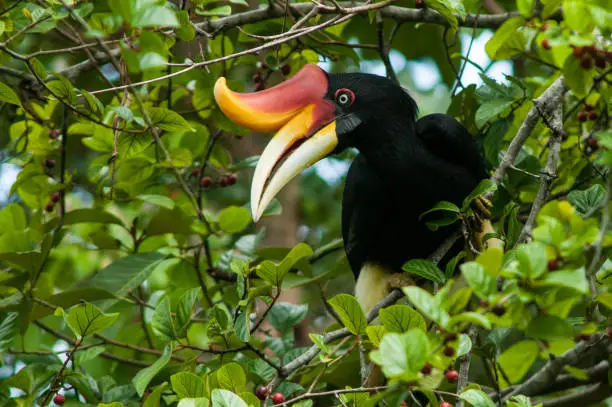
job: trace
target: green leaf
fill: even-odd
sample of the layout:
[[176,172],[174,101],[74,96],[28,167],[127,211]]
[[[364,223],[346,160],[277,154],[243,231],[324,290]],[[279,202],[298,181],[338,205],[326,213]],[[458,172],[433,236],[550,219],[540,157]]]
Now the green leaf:
[[564,20],[568,27],[579,33],[588,34],[593,30],[594,26],[591,16],[591,12],[589,4],[583,0],[564,0],[562,7]]
[[[114,224],[123,226],[123,222],[114,215],[113,215],[100,209],[92,208],[83,208],[81,209],[77,209],[67,212],[64,217],[62,225],[66,226],[83,223],[93,223]],[[55,218],[45,224],[45,231],[50,231],[56,228],[59,224],[59,218]]]
[[382,340],[387,331],[384,326],[378,325],[371,325],[366,328],[366,333],[370,341],[375,347],[379,347]]
[[527,340],[516,343],[509,347],[499,357],[498,362],[510,382],[505,385],[510,385],[515,383],[519,383],[529,370],[532,365],[537,359],[539,352],[539,347],[536,341]]
[[524,16],[526,17],[530,17],[534,8],[535,0],[517,0],[517,8],[520,13]]
[[441,284],[444,284],[446,280],[444,273],[435,265],[429,261],[420,259],[413,259],[405,263],[402,267],[403,270],[409,273],[415,274],[433,282]]
[[559,270],[545,275],[543,279],[538,282],[538,285],[547,286],[555,286],[566,287],[584,294],[588,294],[588,281],[587,281],[585,268],[583,267],[573,270]]
[[105,314],[92,304],[88,303],[73,306],[64,318],[67,324],[77,337],[82,338],[104,330],[113,324],[117,319],[120,313]]
[[495,277],[486,272],[485,268],[481,264],[474,262],[469,262],[461,265],[460,268],[463,275],[469,285],[478,297],[483,298],[487,298],[497,293],[497,283]]
[[300,243],[293,247],[289,252],[283,259],[278,266],[278,272],[283,276],[285,275],[302,259],[313,255],[314,253],[311,247],[304,243]]
[[[121,258],[115,261],[95,275],[86,286],[95,287],[113,293],[118,297],[127,297],[128,291],[137,287],[145,281],[156,267],[162,262],[165,256],[160,253],[154,252],[137,254]],[[114,301],[108,301],[100,308],[104,309],[114,303]]]
[[585,190],[573,190],[569,192],[568,199],[570,202],[576,209],[579,214],[584,215],[588,214],[602,206],[605,198],[605,188],[599,184],[595,184]]
[[180,339],[186,337],[188,327],[191,322],[191,318],[195,304],[201,291],[200,287],[187,290],[180,298],[177,306],[176,319],[176,327],[177,335]]
[[167,341],[178,338],[178,336],[171,313],[171,307],[169,298],[167,296],[159,302],[152,317],[151,326],[153,330],[162,340]]
[[596,73],[595,69],[583,69],[580,63],[581,60],[572,56],[566,58],[563,68],[564,81],[577,97],[585,97],[591,88]]
[[461,13],[461,10],[465,15],[465,10],[461,8],[458,8],[455,6],[460,5],[463,7],[460,2],[458,3],[454,1],[450,0],[425,0],[425,4],[430,8],[436,11],[446,18],[452,30],[456,31],[458,27],[458,20],[454,13]]
[[[114,294],[108,291],[94,287],[88,287],[84,288],[79,288],[72,290],[67,290],[51,296],[42,298],[47,302],[55,306],[67,309],[83,301],[91,302],[106,299],[115,298]],[[31,319],[33,320],[37,320],[53,313],[53,310],[43,305],[35,304],[32,310]]]
[[231,234],[236,234],[242,232],[251,222],[251,217],[250,212],[246,208],[235,206],[230,206],[223,209],[219,215],[219,227],[225,232]]
[[275,286],[279,286],[282,281],[282,276],[279,274],[278,269],[275,263],[269,260],[264,260],[257,266],[256,270],[256,274],[265,281]]
[[[144,400],[143,407],[160,407],[160,399],[163,393],[168,386],[168,382],[163,382],[163,383],[153,388],[154,389],[146,399]],[[208,407],[208,405],[205,406]]]
[[140,397],[142,397],[152,379],[167,365],[170,360],[172,353],[172,345],[168,344],[164,349],[163,353],[158,360],[157,360],[150,366],[139,371],[133,379],[132,382],[136,390]]
[[137,199],[141,200],[141,201],[156,205],[171,210],[175,207],[175,202],[171,199],[166,196],[160,195],[150,194],[138,195]]
[[439,211],[443,211],[455,213],[459,214],[461,209],[454,204],[450,202],[446,201],[440,201],[430,209],[420,215],[419,219],[421,219],[426,215],[433,212]]
[[478,255],[475,261],[483,266],[485,270],[490,274],[496,276],[502,265],[502,261],[504,253],[502,249],[496,247],[492,247],[486,249]]
[[181,40],[186,42],[191,41],[195,38],[195,28],[191,25],[188,12],[184,10],[179,10],[176,15],[180,25],[175,31],[177,35]]
[[545,245],[538,242],[531,242],[531,243],[519,245],[515,251],[515,257],[519,264],[520,271],[526,278],[537,278],[543,275],[547,270],[548,261],[547,258]]
[[174,111],[165,108],[157,107],[147,107],[147,112],[153,124],[163,130],[173,132],[195,131],[183,117]]
[[300,323],[306,316],[308,312],[308,304],[299,305],[283,302],[276,302],[270,311],[268,317],[270,324],[277,330],[282,333],[292,330],[294,326]]
[[213,406],[218,407],[249,407],[239,396],[227,390],[223,389],[213,389],[212,394],[211,401]]
[[235,393],[238,393],[244,390],[246,385],[246,376],[244,371],[242,367],[238,364],[233,362],[222,366],[216,373],[219,386],[224,389],[229,390]]
[[15,337],[19,332],[19,328],[18,324],[19,320],[19,312],[9,312],[11,313],[6,313],[0,324],[0,352],[5,351],[12,343]]
[[177,407],[209,407],[210,405],[210,400],[204,397],[200,397],[198,398],[184,398],[180,400]]
[[431,320],[437,323],[439,326],[444,328],[448,323],[450,318],[447,312],[442,308],[438,302],[430,293],[419,287],[413,286],[403,287],[402,290],[405,294],[410,302],[424,315]]
[[377,364],[381,366],[384,373],[388,378],[399,378],[406,381],[411,381],[418,377],[418,373],[426,363],[430,356],[431,346],[426,334],[419,329],[413,329],[403,334],[389,333],[384,336],[379,349],[370,353],[370,358]]
[[525,25],[526,21],[523,17],[514,17],[504,22],[501,27],[497,29],[493,35],[486,44],[485,49],[489,57],[494,60],[507,59],[525,50],[525,41],[519,30]]
[[135,15],[132,22],[132,26],[137,28],[152,27],[158,28],[161,27],[179,27],[180,25],[175,13],[173,10],[167,7],[159,6],[151,6],[140,9]]
[[397,332],[401,333],[413,328],[419,329],[425,332],[427,329],[425,321],[421,315],[411,307],[406,305],[394,305],[381,309],[379,313],[380,319],[387,331],[392,332]]
[[346,294],[338,294],[328,301],[328,302],[336,312],[345,327],[352,333],[356,335],[364,333],[367,323],[365,315],[361,307],[354,296]]
[[527,328],[526,335],[533,338],[551,341],[568,339],[573,338],[574,332],[569,323],[559,317],[551,315],[540,315],[532,319]]
[[23,208],[18,204],[14,203],[10,203],[0,210],[0,234],[9,231],[14,231],[23,230],[27,228],[27,220],[25,212]]
[[73,103],[76,98],[74,87],[70,81],[62,75],[55,73],[54,75],[57,79],[47,83],[47,86],[54,96],[59,98],[59,99]]
[[[516,396],[512,396],[507,402],[506,407],[533,407],[529,398],[523,395],[518,395]],[[543,404],[539,404],[535,407],[541,407],[542,405]]]
[[21,107],[22,105],[20,100],[15,91],[10,87],[6,84],[0,81],[0,101],[1,101]]
[[28,66],[35,76],[39,78],[44,81],[47,77],[47,73],[45,68],[43,64],[41,63],[39,59],[34,57],[30,59],[30,65],[28,65]]
[[602,292],[597,295],[596,300],[596,301],[600,303],[609,309],[612,310],[612,293],[606,292]]
[[198,14],[206,16],[227,16],[231,15],[231,6],[227,5],[225,5],[208,10],[204,10],[198,11]]
[[496,407],[495,403],[491,400],[487,394],[480,390],[474,389],[468,389],[460,394],[459,397],[463,400],[467,402],[473,407]]
[[490,192],[493,192],[497,190],[497,184],[492,181],[493,180],[487,179],[483,179],[478,185],[464,200],[462,204],[462,211],[466,210],[474,199],[478,198]]
[[180,399],[187,397],[194,398],[204,397],[205,393],[205,386],[203,378],[191,372],[180,372],[173,375],[170,378],[173,390]]

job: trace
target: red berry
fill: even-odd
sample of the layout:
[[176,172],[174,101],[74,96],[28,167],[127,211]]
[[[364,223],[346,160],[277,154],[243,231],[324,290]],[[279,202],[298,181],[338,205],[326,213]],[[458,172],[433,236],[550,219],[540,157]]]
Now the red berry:
[[190,172],[190,177],[195,177],[199,176],[200,170],[201,169],[196,168],[194,169]]
[[492,310],[495,315],[500,316],[504,315],[506,311],[505,308],[502,304],[496,304],[493,308]]
[[573,55],[577,58],[581,58],[583,53],[583,48],[581,47],[574,47],[573,50]]
[[599,143],[597,138],[592,137],[588,139],[587,140],[587,145],[592,148],[596,149],[599,147]]
[[458,380],[459,376],[458,372],[455,370],[450,370],[446,372],[445,376],[447,381],[451,382],[452,383],[456,382]]
[[445,401],[441,403],[440,402],[440,407],[453,407],[451,403]]
[[49,132],[49,136],[51,139],[55,139],[58,138],[59,134],[59,130],[55,129],[50,129]]
[[44,166],[49,169],[51,169],[55,167],[56,163],[57,162],[53,159],[46,159],[44,162]]
[[64,396],[60,394],[56,394],[54,398],[53,397],[53,402],[58,405],[63,405],[65,402],[65,396]]
[[275,393],[272,397],[273,404],[276,405],[286,402],[283,394],[281,393]]
[[261,385],[257,387],[255,394],[259,400],[265,400],[268,395],[269,395],[270,391],[270,390],[267,386]]
[[584,105],[584,110],[586,111],[590,111],[594,110],[594,106],[590,104],[586,103]]
[[254,83],[258,83],[262,81],[262,77],[260,72],[258,71],[253,75],[253,79]]
[[262,82],[258,82],[255,87],[256,92],[257,91],[260,91],[265,89],[265,84]]
[[228,186],[228,182],[227,177],[222,177],[219,183],[219,184],[221,187],[225,187]]
[[555,271],[559,269],[560,263],[558,259],[552,259],[548,261],[548,270],[551,271]]
[[455,351],[452,347],[448,347],[448,346],[443,350],[443,354],[448,357],[450,357],[454,356],[455,352]]
[[612,327],[607,327],[606,332],[608,336],[612,338]]
[[445,343],[448,342],[456,340],[458,336],[456,333],[447,333],[444,341]]
[[579,337],[580,340],[587,341],[591,339],[592,335],[590,334],[580,334]]
[[415,3],[415,8],[420,9],[424,8],[425,6],[425,1],[423,0],[416,0]]
[[424,367],[421,369],[421,373],[422,373],[425,375],[430,375],[432,371],[433,368],[431,364],[430,363],[426,363]]
[[290,73],[291,69],[289,65],[290,64],[284,64],[281,68],[281,73],[286,76],[287,75]]
[[49,213],[53,212],[54,208],[54,203],[52,202],[48,202],[45,207],[44,210]]
[[551,49],[551,47],[548,40],[546,39],[544,39],[541,44],[542,48],[543,48],[547,50]]
[[61,196],[59,192],[54,192],[50,194],[50,198],[51,202],[56,203],[60,200]]
[[605,69],[606,67],[606,60],[604,55],[600,54],[599,54],[595,56],[595,66],[601,69]]
[[210,177],[206,176],[207,177],[202,177],[200,180],[200,186],[203,188],[208,188],[212,183],[212,181]]
[[588,116],[589,115],[585,112],[581,111],[582,112],[578,112],[577,117],[577,118],[579,122],[585,122],[587,120]]
[[229,185],[233,185],[236,183],[237,179],[237,178],[236,174],[230,174],[226,176],[226,182],[229,187]]
[[592,68],[593,66],[593,59],[590,57],[586,55],[582,57],[580,61],[580,65],[583,69],[587,70]]
[[597,112],[593,111],[592,111],[587,115],[589,115],[589,119],[594,121],[597,120],[598,116]]
[[584,46],[583,50],[584,52],[592,55],[592,56],[596,55],[597,51],[597,48],[593,45],[587,45],[589,46]]

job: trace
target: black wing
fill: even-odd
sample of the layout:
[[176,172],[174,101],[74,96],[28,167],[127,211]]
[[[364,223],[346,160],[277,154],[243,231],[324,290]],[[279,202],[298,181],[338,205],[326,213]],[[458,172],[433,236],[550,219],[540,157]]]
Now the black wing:
[[432,114],[423,117],[417,121],[416,128],[416,134],[423,142],[428,150],[432,153],[445,161],[467,169],[479,180],[487,177],[483,159],[478,147],[473,138],[466,128],[453,118],[444,114]]

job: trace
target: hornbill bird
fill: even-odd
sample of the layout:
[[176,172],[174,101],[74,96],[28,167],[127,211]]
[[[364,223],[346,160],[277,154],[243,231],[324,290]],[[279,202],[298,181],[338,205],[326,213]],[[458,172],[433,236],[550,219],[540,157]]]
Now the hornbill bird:
[[[486,175],[483,161],[471,134],[452,117],[441,114],[428,115],[417,120],[417,104],[404,89],[384,77],[360,73],[328,74],[316,65],[307,65],[291,78],[271,88],[255,93],[239,93],[231,91],[222,76],[215,84],[214,95],[220,109],[235,123],[255,131],[276,133],[264,150],[256,167],[251,190],[251,208],[254,221],[258,220],[277,193],[298,174],[321,159],[350,147],[356,148],[360,152],[351,165],[346,179],[342,205],[342,231],[346,255],[356,279],[356,297],[366,312],[394,288],[407,284],[406,273],[401,273],[403,264],[410,259],[427,257],[457,230],[457,225],[430,230],[420,218],[423,213],[443,199],[459,205]],[[492,231],[489,221],[485,220],[480,231],[481,236]]]

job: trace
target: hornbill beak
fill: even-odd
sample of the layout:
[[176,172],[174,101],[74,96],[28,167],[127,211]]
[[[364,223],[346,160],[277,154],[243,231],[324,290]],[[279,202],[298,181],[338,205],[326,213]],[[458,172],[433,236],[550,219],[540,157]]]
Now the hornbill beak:
[[251,210],[254,221],[258,221],[266,208],[281,189],[301,172],[332,152],[338,143],[335,119],[335,104],[325,99],[328,89],[328,79],[326,73],[315,65],[307,65],[294,76],[281,84],[257,93],[236,93],[228,88],[224,77],[219,78],[215,84],[214,95],[218,105],[225,115],[237,124],[255,131],[264,132],[276,131],[275,135],[263,151],[256,167],[251,189]]

